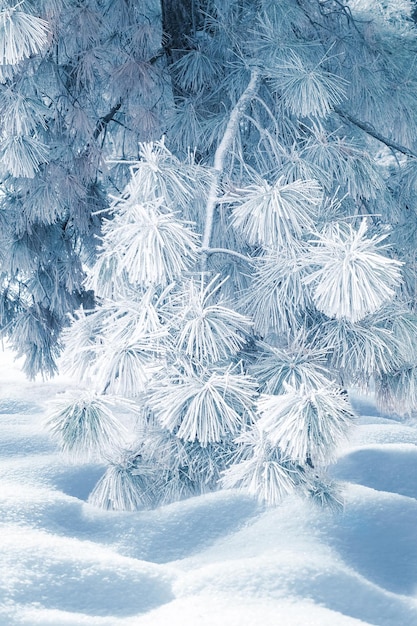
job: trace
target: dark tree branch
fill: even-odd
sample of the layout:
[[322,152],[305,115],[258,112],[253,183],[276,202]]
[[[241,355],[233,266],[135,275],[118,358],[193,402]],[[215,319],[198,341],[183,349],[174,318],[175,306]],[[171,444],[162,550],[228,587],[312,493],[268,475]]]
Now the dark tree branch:
[[93,135],[93,137],[96,141],[100,135],[107,126],[110,121],[112,121],[115,115],[121,107],[122,103],[120,100],[116,105],[113,106],[109,113],[99,119],[97,123]]
[[154,64],[161,58],[166,54],[165,48],[162,47],[149,59],[148,63],[152,65],[153,64]]
[[410,149],[389,139],[378,132],[370,123],[364,122],[344,111],[338,107],[334,107],[334,111],[344,120],[353,124],[374,138],[388,147],[403,154],[412,158],[417,158],[417,154]]

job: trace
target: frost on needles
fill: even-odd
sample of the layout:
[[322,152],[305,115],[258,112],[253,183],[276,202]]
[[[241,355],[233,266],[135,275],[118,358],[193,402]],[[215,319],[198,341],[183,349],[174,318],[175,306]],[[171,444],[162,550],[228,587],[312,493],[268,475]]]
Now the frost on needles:
[[105,508],[135,510],[222,487],[243,489],[272,505],[294,490],[322,505],[340,506],[341,491],[325,475],[354,419],[347,392],[354,385],[364,393],[374,390],[381,405],[400,414],[412,413],[417,407],[416,218],[417,165],[417,81],[412,70],[417,44],[411,1],[393,0],[386,7],[370,0],[331,2],[315,0],[193,0],[193,19],[180,24],[168,16],[183,9],[183,0],[149,0],[141,4],[123,0],[90,0],[80,6],[54,0],[19,3],[0,2],[1,219],[1,321],[3,333],[25,358],[27,374],[53,374],[63,345],[62,366],[79,380],[79,394],[63,396],[52,406],[47,426],[66,454],[81,460],[101,459],[109,467],[90,496],[91,503]]

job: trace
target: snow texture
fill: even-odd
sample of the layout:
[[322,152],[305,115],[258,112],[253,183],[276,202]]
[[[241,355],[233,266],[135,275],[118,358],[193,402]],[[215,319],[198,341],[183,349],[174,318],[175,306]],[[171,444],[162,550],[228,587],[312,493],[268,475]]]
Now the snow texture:
[[8,353],[1,354],[0,373],[0,626],[9,626],[237,626],[411,626],[417,623],[417,431],[412,425],[379,416],[372,405],[354,399],[363,416],[332,470],[333,476],[344,482],[345,509],[341,514],[322,510],[294,496],[275,508],[265,509],[240,491],[224,491],[192,498],[153,510],[132,513],[104,512],[86,503],[87,495],[105,468],[96,464],[70,464],[59,454],[43,428],[45,405],[48,399],[74,385],[61,377],[50,383],[27,382]]

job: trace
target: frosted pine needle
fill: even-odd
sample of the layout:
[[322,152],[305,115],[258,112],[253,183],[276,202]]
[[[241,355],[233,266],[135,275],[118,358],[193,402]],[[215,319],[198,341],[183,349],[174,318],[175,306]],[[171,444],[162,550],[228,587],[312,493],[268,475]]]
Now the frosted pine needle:
[[161,341],[165,335],[164,331],[152,333],[143,334],[134,341],[121,344],[109,340],[97,359],[94,367],[97,377],[97,382],[101,387],[115,394],[130,397],[136,396],[142,392],[153,375],[161,369],[161,362],[157,362],[157,356],[163,356],[164,347]]
[[270,81],[273,88],[279,92],[286,106],[295,116],[307,117],[311,116],[324,117],[331,111],[333,107],[342,101],[345,97],[347,82],[342,78],[320,67],[320,63],[313,67],[294,52],[288,54],[288,60],[280,63],[270,71]]
[[154,285],[167,285],[189,268],[195,259],[198,238],[188,224],[163,208],[162,200],[144,203],[132,202],[112,220],[106,222],[103,229],[103,242],[101,254],[102,259],[117,257],[116,269],[118,273],[125,272],[129,281],[133,285],[145,286]]
[[307,308],[311,307],[311,300],[309,291],[303,283],[303,278],[305,274],[302,259],[306,251],[305,247],[297,242],[291,241],[292,249],[268,250],[256,260],[252,282],[249,289],[242,295],[242,305],[245,311],[249,311],[253,318],[255,331],[265,337],[271,332],[278,332],[286,334],[290,330],[297,329]]
[[44,20],[16,9],[14,8],[8,8],[0,11],[0,65],[15,65],[25,58],[29,57],[33,54],[39,53],[43,49],[47,42],[48,30],[48,23]]
[[[331,366],[340,371],[346,384],[353,384],[366,385],[371,376],[383,374],[401,367],[402,362],[400,345],[394,333],[384,325],[383,320],[370,316],[354,324],[345,320],[328,320],[320,325],[316,337],[318,349],[323,349],[328,351]],[[382,310],[380,316],[385,317]]]
[[133,201],[145,202],[157,200],[163,198],[168,208],[173,205],[175,209],[184,211],[188,209],[191,202],[200,196],[205,196],[211,180],[211,172],[210,168],[195,164],[191,156],[185,162],[181,161],[168,150],[163,139],[155,142],[140,143],[140,160],[131,166],[131,178],[122,198],[118,198],[115,203],[118,210],[123,210],[124,204]]
[[129,290],[126,271],[119,264],[119,255],[114,251],[109,250],[104,246],[99,253],[98,257],[93,267],[88,269],[87,277],[85,283],[85,287],[94,291],[97,297],[105,299],[116,299],[119,297],[124,297]]
[[329,509],[337,513],[343,509],[343,497],[340,485],[333,481],[325,480],[316,477],[307,488],[307,494],[311,501],[319,507]]
[[49,148],[39,140],[33,137],[26,135],[10,135],[1,141],[0,146],[0,153],[11,174],[16,177],[33,178],[39,172],[41,163],[48,163]]
[[[237,204],[232,213],[232,222],[235,227],[243,232],[250,244],[258,244],[275,249],[279,247],[286,247],[292,240],[294,236],[300,237],[307,231],[312,229],[313,220],[322,201],[322,191],[320,185],[314,180],[298,180],[288,183],[280,178],[271,184],[264,180],[239,191],[236,195],[236,200],[232,197],[234,203]],[[245,200],[238,204],[240,198]]]
[[219,78],[219,69],[210,57],[199,49],[195,49],[189,51],[178,59],[173,66],[174,71],[178,80],[185,92],[190,91],[194,93],[200,92],[206,87],[211,84]]
[[382,410],[404,416],[414,415],[417,410],[417,366],[409,364],[389,373],[383,374],[375,379],[375,391],[377,404]]
[[263,502],[273,506],[279,504],[283,498],[293,492],[297,485],[303,482],[303,472],[300,466],[293,463],[289,458],[285,458],[277,447],[272,446],[260,429],[255,425],[252,429],[237,439],[250,451],[250,458],[245,458],[231,465],[223,474],[221,483],[224,488],[240,488],[253,495]]
[[245,339],[252,325],[251,320],[223,303],[218,294],[225,281],[215,277],[206,285],[202,284],[198,287],[193,280],[189,281],[180,292],[179,296],[183,303],[182,319],[179,323],[179,330],[176,344],[177,350],[184,350],[188,356],[202,362],[215,362],[238,352],[245,343]]
[[337,444],[346,434],[349,428],[353,424],[354,416],[346,397],[338,387],[329,385],[320,389],[311,390],[305,387],[298,389],[286,385],[287,393],[277,396],[263,394],[258,401],[258,411],[261,417],[258,423],[259,428],[267,433],[268,438],[273,446],[278,446],[284,456],[288,456],[292,461],[304,464],[310,460],[314,463],[324,464],[330,460]]
[[357,231],[350,225],[335,224],[324,233],[317,236],[316,245],[311,246],[308,262],[312,267],[319,266],[304,278],[304,283],[313,286],[312,296],[317,308],[330,318],[345,319],[355,322],[378,310],[382,304],[393,299],[396,288],[401,282],[400,266],[403,264],[380,253],[383,247],[378,245],[387,237],[383,235],[366,236],[367,227],[364,219]]
[[331,373],[326,365],[326,359],[327,351],[308,345],[307,341],[301,336],[293,344],[283,348],[272,347],[265,343],[259,343],[263,351],[259,356],[253,368],[253,373],[263,386],[266,393],[273,394],[283,393],[285,384],[297,387],[304,386],[310,388],[320,388],[330,383]]
[[224,372],[204,373],[199,377],[190,373],[186,378],[180,374],[164,382],[153,391],[148,400],[150,406],[164,427],[186,441],[198,441],[204,446],[211,442],[221,441],[224,436],[238,432],[239,426],[243,423],[245,416],[251,412],[255,395],[256,383],[250,377],[243,374],[235,374],[228,370]]
[[114,416],[112,409],[114,402],[110,399],[90,393],[74,392],[52,402],[45,425],[51,435],[58,443],[64,453],[75,459],[88,460],[101,457],[116,443],[120,441],[124,434],[124,427]]
[[126,451],[119,459],[112,462],[96,485],[88,498],[88,502],[93,505],[106,510],[127,511],[133,511],[144,508],[149,508],[156,502],[152,487],[155,481],[155,467],[149,467],[142,463],[139,455]]

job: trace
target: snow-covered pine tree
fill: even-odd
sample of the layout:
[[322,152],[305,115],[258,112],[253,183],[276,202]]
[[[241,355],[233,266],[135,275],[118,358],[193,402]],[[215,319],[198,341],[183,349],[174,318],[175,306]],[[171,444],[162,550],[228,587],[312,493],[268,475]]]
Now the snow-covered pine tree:
[[161,133],[159,106],[164,88],[162,79],[163,67],[159,66],[161,51],[161,22],[158,2],[151,0],[87,0],[80,2],[61,0],[0,0],[0,221],[1,276],[0,285],[0,321],[2,332],[19,353],[26,356],[25,370],[31,377],[40,372],[47,376],[56,372],[56,359],[60,350],[60,331],[68,322],[68,315],[81,305],[92,306],[93,300],[83,286],[85,264],[92,264],[96,243],[95,236],[100,232],[101,210],[108,206],[108,193],[117,193],[127,181],[119,179],[119,170],[104,163],[111,155],[121,158],[138,158],[138,141],[159,138]]
[[[163,0],[160,20],[166,32],[154,47],[163,46],[164,83],[147,84],[149,99],[155,94],[161,125],[135,148],[123,149],[127,124],[120,111],[98,115],[106,129],[106,151],[112,149],[114,163],[94,169],[103,194],[102,208],[96,204],[93,213],[102,224],[97,260],[82,256],[87,278],[83,288],[95,293],[96,305],[83,304],[66,333],[64,363],[87,388],[75,398],[60,398],[49,418],[50,430],[69,454],[107,460],[110,466],[90,497],[92,502],[111,509],[153,505],[218,486],[241,487],[272,504],[294,488],[321,503],[338,503],[338,493],[326,478],[325,469],[353,420],[346,390],[353,386],[375,391],[381,403],[400,412],[414,411],[417,400],[415,209],[417,141],[415,111],[417,91],[414,63],[417,45],[411,2],[291,0]],[[130,110],[143,98],[140,72],[132,72],[125,81],[133,91]],[[117,418],[119,410],[132,412],[128,433]],[[98,47],[110,56],[107,40]],[[79,237],[80,245],[85,250],[88,237]],[[115,94],[103,80],[104,93]],[[87,3],[101,10],[105,3]],[[180,14],[191,16],[181,25]]]

